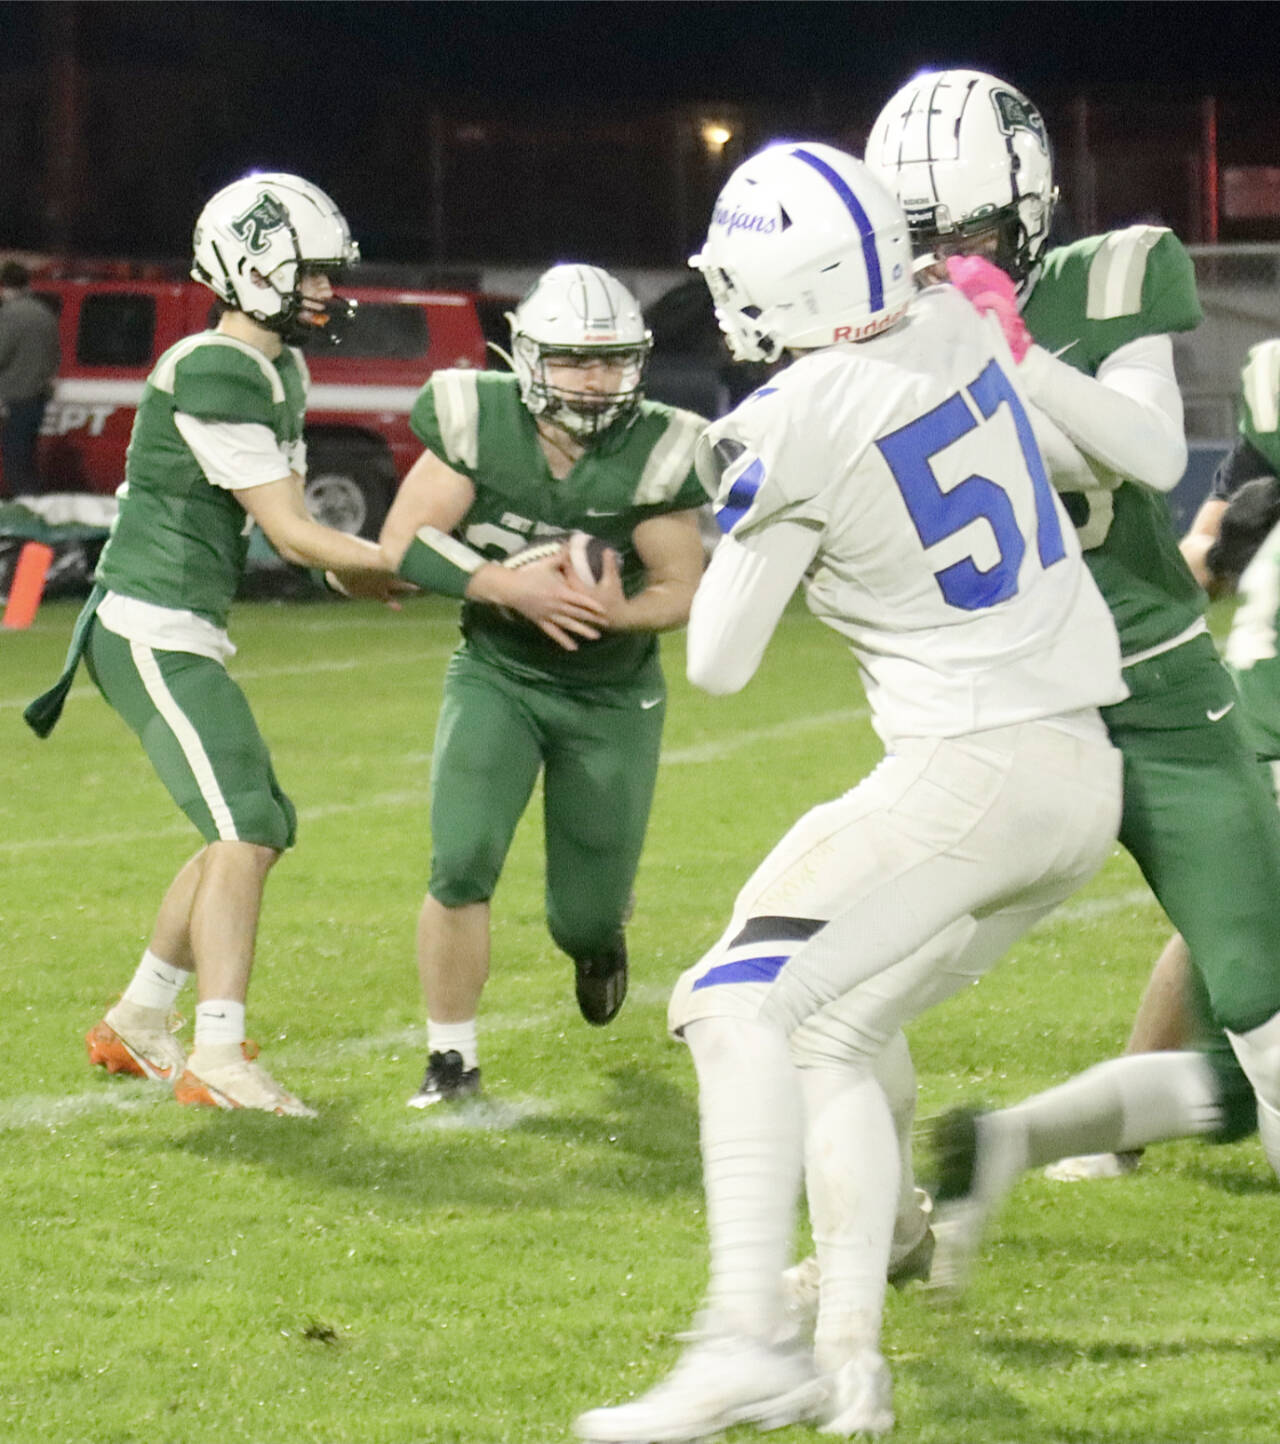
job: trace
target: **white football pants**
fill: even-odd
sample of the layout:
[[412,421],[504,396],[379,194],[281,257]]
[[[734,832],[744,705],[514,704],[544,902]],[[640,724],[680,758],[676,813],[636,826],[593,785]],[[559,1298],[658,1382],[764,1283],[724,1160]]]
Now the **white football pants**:
[[712,1257],[706,1323],[770,1340],[784,1328],[776,1276],[790,1251],[790,1223],[802,1159],[822,1283],[815,1347],[820,1367],[833,1370],[856,1349],[877,1344],[901,1161],[889,1108],[872,1068],[879,1050],[907,1020],[985,972],[1013,941],[1093,873],[1113,844],[1121,810],[1121,760],[1096,724],[1030,723],[961,738],[906,743],[845,797],[812,810],[793,827],[742,889],[726,933],[677,983],[668,1020],[692,1047],[699,1078],[704,1168]]

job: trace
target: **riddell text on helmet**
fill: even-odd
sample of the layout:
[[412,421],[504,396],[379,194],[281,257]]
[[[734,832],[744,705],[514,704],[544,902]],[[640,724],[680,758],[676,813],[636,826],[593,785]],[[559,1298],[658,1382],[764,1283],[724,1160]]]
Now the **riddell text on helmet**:
[[904,305],[861,326],[839,326],[833,329],[832,344],[843,342],[864,340],[885,330],[897,322],[905,313],[908,306]]

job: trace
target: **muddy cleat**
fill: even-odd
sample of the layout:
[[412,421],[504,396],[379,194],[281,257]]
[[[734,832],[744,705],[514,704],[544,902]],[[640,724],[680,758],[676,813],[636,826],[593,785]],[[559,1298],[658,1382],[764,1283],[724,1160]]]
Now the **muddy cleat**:
[[126,1074],[169,1083],[180,1075],[186,1063],[186,1052],[173,1034],[181,1022],[158,1009],[142,1008],[132,1004],[118,1003],[86,1033],[85,1041],[90,1065],[105,1067],[109,1074]]
[[829,1400],[819,1432],[844,1438],[886,1435],[894,1426],[891,1377],[885,1361],[875,1349],[863,1348],[831,1375],[828,1382]]
[[253,1044],[243,1044],[239,1048],[219,1046],[195,1051],[174,1087],[174,1096],[181,1105],[195,1107],[211,1107],[226,1110],[244,1109],[284,1116],[317,1118],[316,1112],[276,1082],[254,1058],[256,1051]]
[[427,1068],[419,1089],[406,1101],[409,1107],[423,1109],[442,1102],[458,1101],[478,1094],[480,1090],[480,1071],[478,1067],[465,1068],[462,1056],[457,1050],[430,1053]]
[[627,994],[628,976],[627,952],[624,938],[620,938],[614,948],[595,957],[575,959],[576,995],[581,1014],[588,1023],[598,1026],[607,1025],[619,1013]]
[[1132,1173],[1138,1168],[1141,1160],[1142,1149],[1128,1152],[1083,1155],[1059,1160],[1045,1167],[1042,1173],[1047,1180],[1062,1182],[1076,1182],[1118,1178]]
[[673,1444],[705,1438],[737,1423],[754,1423],[764,1431],[819,1417],[827,1399],[827,1384],[818,1376],[808,1351],[791,1346],[771,1346],[743,1336],[718,1336],[700,1340],[688,1348],[669,1377],[632,1403],[594,1409],[579,1416],[572,1427],[580,1438],[594,1444]]

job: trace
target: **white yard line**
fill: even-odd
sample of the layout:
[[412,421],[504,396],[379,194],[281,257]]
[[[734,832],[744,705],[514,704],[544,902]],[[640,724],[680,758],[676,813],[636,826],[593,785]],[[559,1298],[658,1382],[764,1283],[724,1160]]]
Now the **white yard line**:
[[[270,667],[234,667],[229,669],[235,681],[250,681],[280,677],[348,672],[370,667],[407,666],[443,660],[452,654],[453,646],[426,648],[404,653],[368,653],[358,657],[341,658]],[[37,688],[33,687],[29,693],[19,697],[0,698],[0,710],[18,710],[26,707],[36,694]],[[68,700],[76,700],[98,695],[97,690],[90,682],[72,687]]]
[[720,761],[745,747],[764,742],[781,741],[814,730],[842,725],[867,717],[868,709],[864,706],[797,718],[762,728],[745,730],[681,748],[664,749],[660,758],[660,765],[687,765]]
[[1159,910],[1159,904],[1148,888],[1142,887],[1111,896],[1089,897],[1064,903],[1039,922],[1033,931],[1038,931],[1059,922],[1068,923],[1088,922],[1128,910],[1147,909]]

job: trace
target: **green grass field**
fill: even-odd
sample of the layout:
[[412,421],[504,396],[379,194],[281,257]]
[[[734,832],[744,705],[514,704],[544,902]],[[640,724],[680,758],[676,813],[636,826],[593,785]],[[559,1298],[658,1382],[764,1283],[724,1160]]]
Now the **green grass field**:
[[[7,1046],[0,1061],[0,1312],[0,1440],[65,1444],[538,1444],[565,1439],[578,1411],[647,1388],[673,1363],[706,1277],[692,1066],[663,1030],[669,985],[718,933],[738,885],[796,815],[853,784],[879,755],[853,669],[837,640],[793,607],[752,686],[730,700],[695,695],[684,681],[681,638],[664,643],[672,694],[663,765],[631,936],[633,995],[613,1028],[591,1030],[576,1015],[570,971],[542,927],[539,810],[524,822],[495,902],[494,969],[480,1017],[486,1097],[453,1111],[404,1108],[423,1065],[425,1031],[410,946],[427,863],[427,773],[442,667],[455,635],[453,607],[419,600],[397,615],[353,604],[241,605],[234,662],[301,817],[300,843],[269,883],[249,1020],[271,1069],[321,1111],[318,1123],[183,1110],[154,1085],[108,1078],[86,1066],[81,1036],[130,977],[164,885],[198,839],[162,793],[133,738],[81,678],[59,729],[42,744],[20,722],[21,705],[57,675],[75,607],[48,603],[30,632],[0,634],[0,916]],[[1276,1313],[1277,1188],[1255,1140],[1226,1148],[1166,1145],[1126,1181],[1071,1187],[1029,1177],[1013,1195],[964,1304],[940,1312],[918,1290],[889,1300],[885,1344],[897,1384],[898,1438],[911,1444],[1273,1442],[1280,1433],[1280,1322]],[[913,1028],[923,1117],[960,1100],[1011,1100],[1119,1049],[1165,925],[1129,859],[1118,852],[1091,885],[1022,944],[990,978]],[[820,1437],[796,1427],[770,1436],[782,1444]]]

